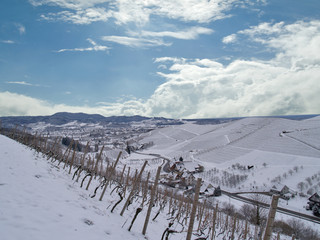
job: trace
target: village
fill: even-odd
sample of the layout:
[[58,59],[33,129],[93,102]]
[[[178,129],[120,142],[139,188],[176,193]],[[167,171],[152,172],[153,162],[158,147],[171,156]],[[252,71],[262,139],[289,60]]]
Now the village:
[[[170,166],[166,168],[166,172],[161,175],[160,183],[165,186],[172,188],[178,189],[183,192],[184,195],[188,196],[192,196],[195,188],[197,179],[195,175],[204,171],[204,166],[199,164],[191,171],[185,168],[184,161],[181,156],[178,161],[173,161],[171,165],[167,163]],[[284,185],[279,190],[275,185],[267,192],[249,192],[253,194],[259,194],[271,196],[274,195],[278,195],[282,199],[288,201],[291,199],[296,197],[298,193],[294,190],[290,188],[286,185]],[[209,199],[213,197],[218,197],[222,195],[222,191],[220,186],[214,186],[210,183],[205,183],[207,182],[203,181],[200,190],[200,198]],[[320,196],[316,193],[315,193],[307,199],[309,200],[306,204],[305,208],[312,211],[313,215],[320,217]],[[232,193],[238,195],[248,193],[248,192],[238,192],[236,193]],[[248,170],[254,167],[252,166],[248,166]]]

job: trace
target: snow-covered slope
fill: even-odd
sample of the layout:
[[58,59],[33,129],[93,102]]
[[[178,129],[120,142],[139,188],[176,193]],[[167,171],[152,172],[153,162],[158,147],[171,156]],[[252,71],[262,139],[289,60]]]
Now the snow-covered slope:
[[219,163],[235,159],[254,150],[281,153],[285,154],[320,158],[320,117],[300,121],[277,118],[246,118],[228,123],[216,125],[199,125],[190,123],[177,126],[171,126],[153,131],[147,134],[141,142],[153,142],[154,146],[149,150],[160,153],[170,157],[177,157],[176,155],[189,153],[189,158],[193,158],[202,161]]
[[[168,217],[166,213],[160,215],[158,219],[150,222],[146,237],[141,234],[146,208],[144,207],[131,232],[127,231],[129,225],[137,208],[142,205],[138,201],[134,202],[121,218],[117,209],[111,214],[110,209],[118,199],[116,194],[107,193],[105,199],[101,202],[96,198],[91,198],[94,187],[99,185],[98,179],[93,181],[92,188],[87,191],[81,188],[64,169],[52,163],[35,151],[12,140],[0,135],[0,227],[1,239],[9,240],[20,239],[159,239],[163,232],[168,226]],[[160,129],[149,133],[143,141],[155,140],[155,145],[147,151],[151,153],[160,153],[167,156],[178,156],[182,154],[191,161],[185,161],[185,165],[204,164],[206,168],[204,173],[196,174],[206,181],[217,185],[215,177],[219,176],[221,181],[227,181],[225,175],[231,174],[248,175],[246,179],[236,186],[223,186],[223,189],[240,190],[252,190],[251,187],[255,186],[255,190],[269,183],[281,185],[285,184],[291,187],[295,187],[297,181],[304,181],[307,176],[315,176],[312,180],[313,188],[320,178],[320,165],[318,157],[303,156],[303,152],[291,154],[263,149],[264,145],[256,144],[260,147],[244,147],[240,145],[254,136],[261,136],[259,132],[270,131],[272,124],[277,121],[271,119],[267,120],[249,119],[249,121],[242,120],[226,124],[202,126],[190,124]],[[278,137],[293,141],[317,151],[317,145],[313,146],[312,134],[306,135],[304,140],[299,139],[295,132],[286,129],[301,129],[306,125],[299,125],[294,127],[293,123],[282,130]],[[297,211],[306,212],[302,207],[305,199],[297,198],[290,201],[287,206]],[[153,178],[153,169],[163,162],[153,155],[154,161],[150,161],[148,167]],[[309,120],[308,125],[311,132],[318,127],[319,120]],[[131,157],[123,159],[121,164],[137,165]],[[207,154],[220,152],[221,156],[216,159],[204,158]],[[185,239],[186,231],[182,231],[170,239]],[[245,166],[249,164],[255,165],[254,170],[242,170],[236,166]],[[217,202],[230,201],[226,196],[222,196]],[[282,177],[281,183],[274,181],[278,174]],[[140,154],[136,161],[143,162]],[[281,207],[288,203],[280,201]],[[176,223],[175,228],[179,228],[180,224]],[[151,214],[155,215],[156,208]],[[217,142],[210,142],[215,138]],[[287,173],[285,178],[282,173]]]
[[[113,200],[110,196],[101,202],[96,198],[91,198],[92,191],[87,191],[79,187],[79,184],[71,180],[72,176],[67,174],[67,171],[60,169],[46,160],[45,158],[26,147],[12,140],[0,135],[0,239],[7,240],[16,240],[20,239],[31,240],[84,239],[96,240],[107,239],[146,239],[141,233],[142,229],[143,217],[135,224],[136,229],[131,232],[127,231],[128,223],[126,223],[128,216],[120,217],[119,213],[110,213],[110,209],[107,208]],[[159,234],[167,227],[163,224],[158,222],[156,225],[148,227],[150,235],[155,234]]]
[[[231,191],[244,191],[256,189],[266,191],[274,186],[279,187],[286,185],[298,192],[298,184],[304,181],[304,187],[301,191],[308,194],[320,191],[320,158],[320,117],[315,117],[310,119],[298,121],[279,118],[246,118],[218,125],[199,125],[191,123],[154,130],[144,137],[142,142],[154,142],[154,145],[144,152],[160,154],[171,159],[178,159],[181,155],[186,161],[185,166],[191,165],[187,161],[205,165],[205,173],[201,175],[204,179],[216,185],[220,185]],[[233,175],[242,175],[246,179],[231,188],[227,183],[223,184],[224,170]],[[243,167],[254,166],[251,171],[234,169],[235,164],[239,164]],[[213,168],[221,171],[215,173],[215,178],[210,176]],[[313,181],[306,180],[309,176]]]

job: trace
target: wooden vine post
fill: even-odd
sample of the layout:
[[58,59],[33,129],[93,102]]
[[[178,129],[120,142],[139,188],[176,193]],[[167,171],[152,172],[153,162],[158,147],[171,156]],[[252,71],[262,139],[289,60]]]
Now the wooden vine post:
[[235,235],[236,223],[237,220],[235,216],[234,217],[233,226],[232,227],[232,231],[231,238],[229,239],[234,240]]
[[36,131],[36,134],[34,136],[33,141],[31,145],[31,147],[35,147],[34,148],[36,147],[37,133]]
[[126,179],[126,183],[124,185],[124,192],[123,190],[124,194],[124,198],[126,194],[126,190],[129,183],[130,171],[130,165],[128,168]]
[[[99,154],[97,159],[96,162],[96,163],[93,170],[95,175],[97,174],[97,169],[98,163],[101,157],[104,147],[104,145],[101,149],[100,154]],[[91,183],[93,177],[93,173],[92,172],[90,178],[86,187],[86,190],[88,190]],[[93,162],[94,164],[94,161]]]
[[159,166],[157,170],[155,181],[151,191],[151,196],[150,201],[147,212],[143,228],[142,234],[145,235],[146,233],[147,228],[151,212],[153,205],[155,194],[157,187],[159,179],[161,168],[161,166]]
[[[61,162],[65,160],[66,155],[69,151],[69,149],[70,149],[73,142],[73,138],[71,142],[65,151],[63,155],[59,161],[58,166],[59,166]],[[53,149],[53,147],[52,147],[50,151],[54,150]]]
[[116,161],[112,167],[111,166],[110,173],[110,177],[109,179],[105,184],[104,188],[101,195],[99,199],[99,201],[102,201],[104,195],[109,182],[111,180],[112,176],[114,173],[119,160],[122,153],[121,151],[120,151],[116,160]]
[[270,206],[267,222],[264,238],[262,239],[266,240],[270,240],[272,235],[272,230],[274,221],[277,208],[279,197],[279,195],[274,195],[273,194],[272,199]]
[[203,216],[206,203],[206,200],[205,200],[201,209],[199,207],[198,219],[199,217],[198,231],[200,230],[202,220]]
[[213,216],[212,229],[212,235],[211,240],[213,240],[215,235],[215,228],[216,224],[217,220],[216,222],[218,207],[218,203],[217,203],[215,208]]
[[148,161],[145,161],[140,171],[140,172],[137,177],[135,182],[133,184],[132,189],[128,197],[126,202],[125,203],[121,212],[120,215],[123,216],[123,214],[131,199],[132,198],[137,187],[142,174],[146,165],[147,165]]
[[72,146],[74,142],[74,140],[72,139],[68,153],[66,157],[65,162],[63,168],[64,170],[68,162],[69,156],[71,152]]
[[125,164],[121,173],[120,179],[119,182],[121,185],[122,183],[124,172],[126,168],[126,164]]
[[150,176],[150,172],[148,172],[147,179],[144,185],[144,189],[142,201],[142,206],[143,206],[145,201],[147,197],[148,189],[149,180]]
[[77,143],[76,143],[73,153],[71,161],[69,170],[69,174],[70,174],[73,166],[75,155],[76,153]]
[[102,154],[103,151],[105,146],[103,145],[97,158],[96,163],[94,167],[94,171],[95,177],[96,180],[96,176],[98,173],[98,165],[101,158]]
[[[43,149],[45,153],[47,150],[47,142],[49,137],[49,133],[48,133],[46,138],[45,139],[44,146]],[[23,133],[25,130],[24,128]]]
[[246,239],[247,238],[248,230],[248,223],[246,219],[244,231],[244,236],[243,234],[244,237],[242,238]]
[[193,228],[195,218],[197,207],[199,196],[200,189],[202,180],[203,179],[199,178],[198,177],[196,185],[194,198],[193,202],[192,211],[190,217],[189,225],[186,240],[191,240],[191,239]]
[[57,136],[56,138],[53,145],[52,145],[50,149],[49,147],[49,151],[46,153],[50,155],[48,157],[47,160],[48,160],[52,157],[53,159],[53,152],[56,145],[58,141],[59,136],[58,138]]
[[89,149],[89,142],[90,144],[89,140],[86,145],[85,150],[80,161],[80,167],[76,181],[77,182],[79,181],[80,175],[84,168],[84,164],[86,155]]

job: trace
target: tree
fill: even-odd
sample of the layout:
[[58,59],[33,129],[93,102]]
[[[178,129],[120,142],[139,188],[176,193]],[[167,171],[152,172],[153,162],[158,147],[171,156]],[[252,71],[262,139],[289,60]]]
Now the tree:
[[253,221],[253,214],[252,214],[254,211],[254,207],[252,205],[248,204],[244,204],[240,209],[240,213],[244,218],[246,220],[252,223]]
[[61,142],[63,145],[68,146],[72,143],[71,149],[72,148],[74,151],[75,147],[77,151],[82,151],[83,147],[83,145],[77,141],[72,141],[72,139],[68,137],[64,137]]
[[306,180],[311,187],[312,185],[312,179],[309,177],[307,177]]
[[300,192],[304,192],[303,191],[305,187],[305,183],[303,182],[299,182],[297,185],[298,188]]
[[253,201],[253,211],[251,211],[252,217],[252,222],[257,225],[260,226],[266,220],[267,216],[267,209],[263,207],[263,203],[264,204],[268,202],[265,196],[263,196],[259,194],[254,194],[251,198]]
[[233,207],[235,206],[229,203],[225,202],[224,202],[222,207],[222,211],[228,215],[233,216],[235,215],[236,211],[235,207]]

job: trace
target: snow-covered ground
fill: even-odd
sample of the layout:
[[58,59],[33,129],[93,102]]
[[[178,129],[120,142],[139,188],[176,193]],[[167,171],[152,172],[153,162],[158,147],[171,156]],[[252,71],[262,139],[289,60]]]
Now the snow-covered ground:
[[[191,170],[200,163],[206,170],[202,173],[196,173],[194,177],[201,177],[206,183],[210,183],[215,186],[220,185],[222,189],[233,192],[268,191],[272,186],[280,189],[285,185],[295,192],[303,193],[307,196],[298,196],[288,201],[280,200],[279,205],[305,214],[313,214],[304,208],[311,193],[320,191],[320,116],[315,118],[299,121],[271,118],[248,118],[217,125],[198,125],[190,122],[182,125],[176,125],[154,130],[139,137],[141,144],[153,142],[153,146],[145,150],[129,155],[124,153],[118,166],[119,171],[125,165],[133,170],[139,169],[144,161],[149,160],[145,172],[149,171],[153,179],[157,167],[166,163],[158,154],[173,161],[183,157],[185,168]],[[127,231],[129,225],[139,203],[134,203],[121,218],[119,214],[122,205],[111,214],[110,209],[118,199],[116,194],[107,193],[105,199],[101,202],[96,198],[91,198],[94,188],[99,185],[98,180],[93,181],[90,191],[80,188],[80,184],[72,180],[72,175],[67,175],[68,171],[58,167],[33,150],[10,139],[0,135],[0,229],[1,239],[121,239],[161,239],[162,232],[169,226],[166,214],[161,215],[155,222],[150,221],[146,237],[141,234],[146,208],[138,217],[131,231]],[[243,204],[242,202],[223,196],[213,200],[221,205],[225,202],[232,203],[239,209]],[[117,148],[103,154],[111,160],[115,159],[118,153]],[[185,239],[186,232],[173,235],[170,239]],[[277,213],[277,220],[287,220],[288,216]],[[318,224],[308,223],[314,229],[318,229]],[[238,176],[239,181],[231,183],[234,176]],[[246,166],[254,166],[249,171]]]
[[87,191],[79,186],[80,184],[72,181],[72,175],[68,175],[66,169],[58,168],[57,164],[53,164],[40,154],[10,139],[0,135],[0,239],[7,240],[27,239],[26,240],[88,239],[92,240],[97,239],[155,239],[151,236],[157,235],[160,236],[166,227],[165,222],[161,222],[161,218],[154,224],[150,223],[146,237],[141,234],[144,217],[140,216],[130,232],[127,229],[131,221],[133,208],[126,212],[122,218],[119,214],[119,210],[112,213],[107,208],[114,200],[108,193],[103,201],[89,197],[98,183],[92,183],[91,188]]
[[[298,196],[288,201],[280,200],[280,206],[311,215],[311,211],[306,211],[304,207],[307,203],[309,196],[316,192],[320,193],[320,116],[300,121],[277,118],[246,118],[218,125],[199,125],[192,123],[158,129],[147,133],[141,141],[142,143],[152,141],[155,145],[142,152],[147,153],[159,154],[173,160],[178,160],[181,155],[184,159],[186,168],[192,170],[197,163],[206,167],[203,173],[194,175],[216,186],[220,185],[222,189],[232,192],[269,191],[273,186],[280,190],[286,185],[294,192],[306,194],[305,198]],[[234,176],[241,180],[234,182]],[[254,166],[248,171],[247,166]]]

